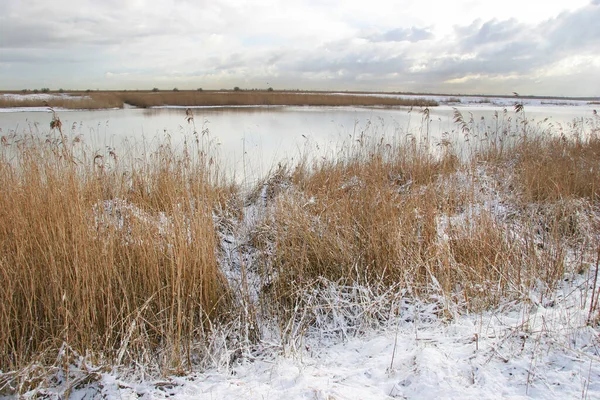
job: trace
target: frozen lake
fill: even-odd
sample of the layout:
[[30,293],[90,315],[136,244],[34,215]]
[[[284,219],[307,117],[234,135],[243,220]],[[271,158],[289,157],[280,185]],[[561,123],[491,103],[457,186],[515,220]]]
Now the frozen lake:
[[[465,120],[483,137],[485,132],[497,130],[499,124],[513,127],[519,118],[512,106],[514,100],[504,99],[494,102],[478,102],[476,97],[469,101],[429,108],[429,119],[420,108],[296,107],[249,107],[193,108],[194,124],[186,122],[186,108],[86,110],[61,110],[57,112],[63,124],[63,130],[71,136],[80,136],[93,151],[110,148],[118,152],[124,148],[125,141],[137,151],[150,148],[168,136],[176,146],[193,139],[195,131],[216,149],[221,163],[229,174],[235,173],[238,180],[241,174],[248,178],[262,176],[280,161],[297,159],[303,153],[322,156],[334,155],[341,145],[351,143],[362,134],[378,139],[399,140],[408,137],[421,137],[428,135],[433,144],[444,137],[460,141],[460,129],[454,121],[454,108],[461,112]],[[536,126],[538,130],[570,133],[590,124],[600,124],[593,111],[596,106],[585,103],[561,104],[536,101],[525,104],[525,114],[531,126]],[[24,109],[15,110],[5,109],[0,112],[0,135],[31,133],[35,135],[48,134],[52,113],[44,108],[33,111]]]

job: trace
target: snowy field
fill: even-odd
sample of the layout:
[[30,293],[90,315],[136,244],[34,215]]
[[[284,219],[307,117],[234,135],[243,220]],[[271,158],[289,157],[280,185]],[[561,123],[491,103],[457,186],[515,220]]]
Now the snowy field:
[[[46,101],[58,99],[73,101],[90,100],[90,96],[77,96],[66,93],[38,93],[16,94],[4,93],[6,94],[0,94],[0,100],[21,101]],[[0,107],[0,113],[29,112],[50,112],[47,106],[35,106],[33,107]],[[69,109],[61,107],[55,107],[55,111],[68,111]]]
[[449,320],[439,320],[436,304],[403,304],[401,313],[396,322],[384,328],[345,338],[337,343],[324,341],[316,335],[305,340],[294,350],[269,354],[269,344],[264,342],[264,348],[257,348],[242,361],[224,362],[219,367],[187,376],[145,381],[133,376],[128,379],[109,373],[74,371],[70,382],[36,393],[44,398],[59,398],[67,386],[73,387],[70,399],[102,398],[107,399],[166,398],[191,399],[489,399],[600,399],[600,340],[598,331],[585,325],[591,292],[592,277],[588,274],[565,279],[561,288],[542,304],[536,301],[537,294],[531,293],[531,301],[526,304],[506,304],[496,311],[475,315],[457,315]]
[[41,93],[19,94],[14,94],[6,93],[1,95],[4,99],[9,100],[21,101],[34,100],[50,100],[57,99],[78,100],[89,99],[89,96],[76,96],[65,93],[52,94],[50,93]]

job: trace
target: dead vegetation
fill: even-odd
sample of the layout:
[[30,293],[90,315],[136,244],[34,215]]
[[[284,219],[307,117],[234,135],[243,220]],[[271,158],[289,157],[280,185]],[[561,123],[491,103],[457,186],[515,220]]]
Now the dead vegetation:
[[150,363],[172,372],[192,363],[190,352],[194,343],[201,342],[212,320],[216,320],[226,307],[228,295],[226,283],[218,268],[215,250],[218,245],[212,218],[213,203],[219,199],[219,187],[208,161],[199,156],[194,159],[174,152],[166,142],[144,163],[133,165],[131,160],[121,160],[114,154],[88,153],[81,142],[73,143],[63,135],[60,122],[55,117],[52,129],[46,138],[23,137],[16,143],[10,138],[5,141],[0,159],[0,176],[6,186],[0,195],[0,272],[4,283],[0,289],[0,368],[4,371],[22,367],[34,361],[44,365],[52,365],[58,356],[67,363],[86,353],[93,361],[108,360],[112,363]]
[[[340,298],[351,299],[350,292],[365,288],[373,298],[437,299],[444,304],[439,313],[451,317],[450,309],[476,311],[493,308],[506,299],[543,303],[564,275],[591,271],[600,243],[599,193],[600,149],[597,125],[590,125],[584,135],[538,136],[522,120],[516,125],[497,125],[484,146],[471,149],[468,158],[458,154],[456,145],[446,141],[442,147],[412,137],[391,142],[364,134],[343,148],[335,159],[304,159],[296,165],[283,165],[248,195],[219,179],[216,162],[197,137],[180,153],[164,142],[147,161],[120,159],[118,154],[91,153],[63,134],[57,117],[47,138],[2,138],[0,174],[4,187],[0,194],[0,369],[7,371],[72,362],[75,356],[110,365],[151,365],[168,373],[188,371],[213,343],[209,333],[222,322],[238,321],[222,342],[249,343],[261,340],[260,325],[269,319],[279,324],[280,334],[297,337],[317,322],[317,310],[301,310],[305,307],[321,307],[323,289],[341,288]],[[342,305],[381,320],[389,303]],[[457,117],[457,130],[464,136],[476,135],[473,126]],[[597,304],[590,307],[590,323],[598,323]],[[541,298],[531,299],[534,287]]]
[[126,104],[143,108],[163,106],[183,106],[187,107],[200,106],[347,106],[394,106],[419,107],[434,106],[438,103],[428,98],[418,99],[407,99],[388,97],[369,96],[354,94],[337,94],[300,92],[260,91],[178,91],[106,91],[74,92],[72,97],[61,97],[55,96],[44,98],[30,98],[21,99],[13,97],[6,98],[0,97],[0,107],[23,107],[44,106],[74,109],[122,108]]

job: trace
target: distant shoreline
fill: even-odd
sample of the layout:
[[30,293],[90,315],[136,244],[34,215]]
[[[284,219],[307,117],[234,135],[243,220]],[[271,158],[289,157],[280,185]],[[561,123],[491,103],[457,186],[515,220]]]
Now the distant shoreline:
[[92,109],[123,108],[128,105],[140,108],[167,106],[301,106],[386,106],[429,107],[438,105],[437,101],[424,97],[381,96],[360,94],[273,91],[155,91],[117,91],[53,92],[47,91],[43,93],[27,92],[0,92],[0,108],[43,107],[56,107],[70,109]]
[[434,107],[440,105],[489,105],[506,107],[518,102],[525,102],[531,105],[580,106],[600,104],[600,98],[551,97],[547,96],[469,95],[409,93],[379,92],[343,92],[244,90],[213,91],[191,90],[179,90],[163,91],[155,89],[151,91],[50,91],[0,91],[0,109],[10,110],[33,111],[48,107],[71,110],[119,109],[128,107],[143,108],[184,107],[241,107],[264,106],[364,106],[387,107]]

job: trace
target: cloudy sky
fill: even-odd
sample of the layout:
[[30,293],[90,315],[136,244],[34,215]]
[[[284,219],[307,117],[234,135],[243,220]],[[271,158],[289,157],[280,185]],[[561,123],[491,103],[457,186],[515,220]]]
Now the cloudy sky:
[[509,94],[515,91],[525,94],[580,96],[600,96],[600,0],[504,0],[500,1],[444,0],[297,0],[0,0],[0,89],[49,88],[96,89],[202,88],[213,89],[238,87],[247,88],[365,90]]

